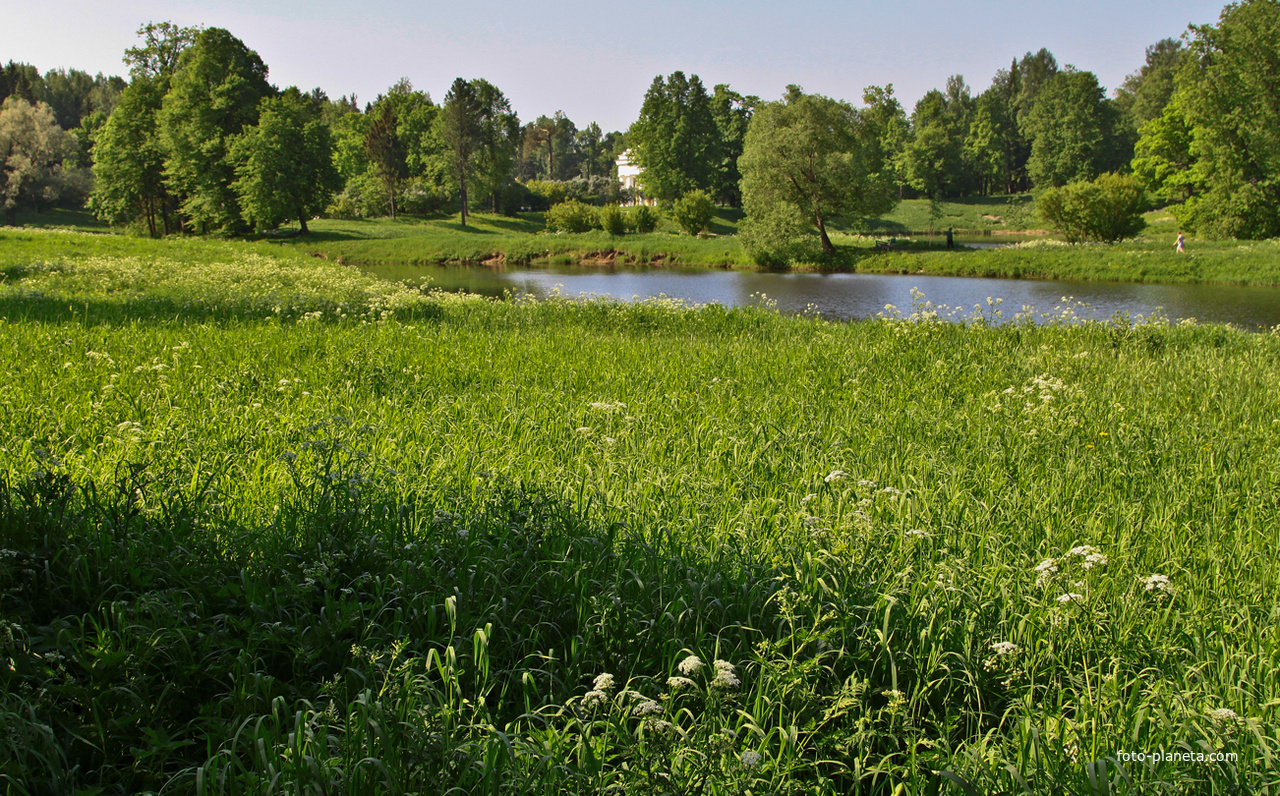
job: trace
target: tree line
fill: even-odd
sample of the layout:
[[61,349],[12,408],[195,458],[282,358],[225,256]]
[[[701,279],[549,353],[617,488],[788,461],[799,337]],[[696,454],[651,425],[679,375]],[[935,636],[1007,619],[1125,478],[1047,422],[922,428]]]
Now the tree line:
[[[1109,98],[1094,73],[1060,65],[1050,51],[1028,52],[994,75],[989,88],[976,96],[959,74],[922,96],[909,115],[889,86],[866,88],[861,109],[790,87],[782,100],[770,103],[679,71],[655,78],[630,130],[605,133],[594,122],[580,129],[561,112],[522,124],[502,91],[484,79],[456,79],[439,105],[404,78],[362,109],[354,96],[332,100],[320,90],[275,89],[259,56],[226,31],[151,23],[140,29],[141,43],[125,52],[130,80],[56,69],[45,74],[13,61],[0,72],[0,155],[5,155],[3,197],[10,221],[19,207],[84,196],[92,164],[90,207],[104,219],[141,226],[154,235],[183,231],[240,233],[321,214],[361,217],[438,212],[458,207],[464,224],[471,208],[510,213],[574,199],[599,205],[626,202],[612,165],[625,149],[642,169],[643,193],[667,207],[697,191],[719,204],[748,208],[747,239],[778,241],[803,228],[820,250],[830,251],[827,221],[884,211],[895,199],[1045,191],[1121,174],[1173,209],[1187,230],[1228,238],[1280,235],[1279,118],[1273,73],[1280,41],[1280,6],[1271,0],[1252,0],[1226,7],[1217,25],[1192,26],[1182,40],[1166,39],[1147,48],[1145,61]],[[789,191],[767,190],[761,177],[795,155],[840,176],[844,196],[821,174],[782,174]]]

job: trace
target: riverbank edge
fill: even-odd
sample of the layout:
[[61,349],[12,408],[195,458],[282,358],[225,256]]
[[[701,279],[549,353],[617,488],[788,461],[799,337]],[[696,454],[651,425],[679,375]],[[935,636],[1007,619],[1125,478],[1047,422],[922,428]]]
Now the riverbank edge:
[[[579,267],[693,269],[786,273],[865,273],[1047,281],[1084,281],[1145,284],[1209,284],[1261,287],[1280,287],[1280,261],[1264,255],[1247,258],[1250,262],[1221,263],[1215,254],[1163,254],[1159,252],[1120,250],[1091,264],[1053,262],[1065,255],[1074,260],[1098,253],[1089,247],[1049,251],[1019,250],[1013,255],[997,250],[973,250],[962,253],[934,251],[860,254],[832,264],[804,263],[781,269],[741,263],[705,264],[683,260],[676,252],[643,256],[620,249],[606,250],[589,249],[510,257],[498,250],[482,258],[438,256],[411,260],[349,257],[317,250],[308,252],[311,256],[338,264],[356,267],[386,265],[504,268],[574,265]],[[1136,271],[1130,266],[1121,271],[1113,260],[1137,254],[1148,260]],[[1263,272],[1250,274],[1255,268]]]

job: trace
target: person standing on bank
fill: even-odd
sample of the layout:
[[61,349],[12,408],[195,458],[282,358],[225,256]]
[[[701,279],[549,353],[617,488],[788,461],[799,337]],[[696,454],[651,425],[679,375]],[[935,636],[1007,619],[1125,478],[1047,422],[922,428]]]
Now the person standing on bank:
[[1184,253],[1184,236],[1180,231],[1176,240],[1176,253]]
[[952,227],[946,230],[946,248],[950,249],[954,248],[954,243]]

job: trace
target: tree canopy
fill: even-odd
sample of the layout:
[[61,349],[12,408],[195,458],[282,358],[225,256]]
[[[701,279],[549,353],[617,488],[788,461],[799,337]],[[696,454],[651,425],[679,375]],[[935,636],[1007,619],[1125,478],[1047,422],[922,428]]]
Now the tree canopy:
[[714,191],[718,169],[724,165],[724,144],[712,110],[711,99],[697,74],[687,79],[683,72],[678,71],[665,78],[657,76],[646,93],[639,117],[628,133],[634,161],[643,169],[641,180],[645,194],[668,203],[693,190]]
[[815,236],[824,254],[835,251],[825,227],[833,217],[874,215],[889,211],[896,202],[895,186],[886,168],[877,128],[848,103],[817,95],[809,95],[793,84],[782,101],[758,104],[749,125],[739,166],[743,173],[742,190],[747,217],[743,231],[744,241],[758,261],[768,263],[800,256]]

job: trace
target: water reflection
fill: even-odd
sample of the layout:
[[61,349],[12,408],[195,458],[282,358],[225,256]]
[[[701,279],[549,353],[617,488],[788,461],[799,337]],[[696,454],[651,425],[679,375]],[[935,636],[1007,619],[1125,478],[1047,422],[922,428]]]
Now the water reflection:
[[912,287],[922,291],[930,302],[960,309],[961,316],[987,306],[987,298],[1003,298],[1003,317],[1010,319],[1026,305],[1048,314],[1067,296],[1088,306],[1076,311],[1079,316],[1106,319],[1117,313],[1149,317],[1162,311],[1172,320],[1191,318],[1206,322],[1232,323],[1249,330],[1280,325],[1280,288],[1215,285],[1166,285],[1071,281],[1008,280],[912,275],[780,273],[683,268],[675,269],[563,266],[496,270],[480,267],[413,266],[382,265],[363,268],[368,273],[391,280],[431,284],[443,289],[500,297],[511,291],[545,298],[557,291],[566,296],[605,295],[626,301],[663,295],[693,302],[738,306],[759,302],[760,293],[770,298],[781,312],[817,312],[826,317],[840,319],[872,318],[891,304],[909,314],[912,304]]

